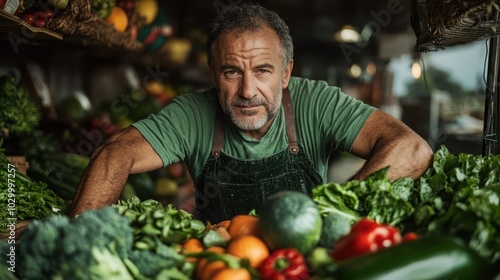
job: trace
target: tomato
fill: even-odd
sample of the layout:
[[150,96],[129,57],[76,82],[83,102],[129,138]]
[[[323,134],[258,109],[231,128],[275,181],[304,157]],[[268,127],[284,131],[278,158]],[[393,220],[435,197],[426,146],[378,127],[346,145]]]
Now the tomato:
[[46,23],[46,21],[42,19],[38,18],[39,19],[35,19],[34,24],[37,27],[45,27]]
[[27,23],[31,25],[34,25],[34,16],[31,14],[26,14],[22,17],[22,21],[23,20]]

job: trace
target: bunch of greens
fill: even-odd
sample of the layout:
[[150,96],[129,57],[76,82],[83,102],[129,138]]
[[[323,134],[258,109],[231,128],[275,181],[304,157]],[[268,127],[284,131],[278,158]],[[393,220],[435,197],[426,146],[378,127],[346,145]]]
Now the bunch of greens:
[[367,217],[381,223],[385,223],[395,225],[411,216],[414,210],[410,199],[414,186],[414,180],[407,178],[401,178],[393,182],[388,179],[387,174],[389,167],[386,167],[370,175],[364,180],[355,180],[344,183],[346,184],[330,183],[316,186],[313,190],[313,199],[317,204],[321,214],[325,216],[331,213],[335,213],[345,217],[353,224],[362,217]]
[[491,155],[484,157],[480,155],[465,154],[453,155],[443,146],[437,151],[432,165],[423,176],[419,179],[413,219],[409,224],[422,234],[433,233],[450,233],[458,236],[465,240],[469,245],[481,255],[495,261],[500,260],[500,172],[500,155]]
[[141,201],[138,197],[134,196],[127,200],[120,200],[114,205],[118,210],[118,212],[129,219],[134,233],[135,247],[139,249],[150,249],[155,248],[158,240],[166,244],[181,243],[192,237],[199,237],[203,236],[206,227],[201,221],[194,219],[192,214],[181,209],[177,209],[171,205],[164,206],[158,201],[152,199]]
[[12,134],[24,134],[34,129],[39,123],[41,114],[37,106],[32,100],[29,92],[24,86],[16,84],[15,78],[8,76],[4,76],[0,78],[0,113],[0,128],[8,128]]
[[387,177],[388,167],[375,172],[364,180],[354,180],[343,184],[331,183],[316,186],[313,190],[313,197],[323,217],[331,213],[336,213],[349,220],[353,223],[363,217],[368,217],[380,223],[385,223],[397,226],[404,232],[415,231],[422,235],[434,233],[452,234],[460,237],[482,256],[494,261],[500,260],[500,172],[500,156],[491,155],[486,157],[480,155],[464,154],[454,155],[450,153],[446,147],[442,146],[435,154],[432,165],[418,180],[414,181],[408,178],[400,178],[392,183]]
[[49,188],[60,197],[67,200],[72,200],[85,170],[90,160],[89,156],[72,153],[64,152],[62,148],[64,145],[53,135],[40,130],[34,130],[20,136],[11,135],[4,143],[4,147],[9,154],[21,154],[25,156],[30,165],[28,170],[27,175],[34,180],[46,183]]
[[[9,218],[15,218],[18,220],[39,219],[60,213],[65,213],[68,207],[68,203],[64,200],[55,194],[52,190],[48,189],[45,183],[37,181],[33,181],[17,169],[8,168],[9,164],[3,150],[0,147],[0,166],[3,166],[0,170],[0,197],[0,233],[7,229],[6,224],[8,224]],[[12,211],[9,211],[8,207],[9,203],[15,205]],[[11,190],[9,193],[9,186]]]

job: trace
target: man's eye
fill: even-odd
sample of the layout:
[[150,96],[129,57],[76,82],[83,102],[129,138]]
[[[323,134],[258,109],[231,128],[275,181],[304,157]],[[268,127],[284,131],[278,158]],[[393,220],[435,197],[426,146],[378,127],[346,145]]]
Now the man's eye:
[[223,73],[227,76],[233,76],[237,75],[237,71],[235,70],[229,70]]
[[258,73],[263,74],[270,73],[270,71],[266,69],[258,69]]

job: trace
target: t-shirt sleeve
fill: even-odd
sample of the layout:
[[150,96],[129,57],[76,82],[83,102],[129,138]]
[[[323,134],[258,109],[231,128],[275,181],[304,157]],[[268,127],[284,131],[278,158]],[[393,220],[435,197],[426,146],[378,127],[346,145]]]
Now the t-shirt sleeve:
[[184,144],[180,136],[179,128],[176,124],[175,119],[178,119],[173,112],[174,108],[178,109],[176,105],[170,104],[157,114],[150,115],[149,117],[132,124],[136,128],[137,128],[144,137],[150,144],[163,161],[163,165],[166,166],[174,162],[181,161],[184,157],[184,153],[182,152]]
[[302,81],[299,89],[309,94],[298,94],[303,96],[299,102],[303,102],[304,106],[298,108],[298,110],[305,110],[301,113],[309,116],[305,118],[308,127],[303,128],[309,130],[312,137],[318,137],[315,139],[310,139],[310,141],[320,141],[322,147],[331,151],[336,150],[346,151],[350,152],[353,144],[368,117],[376,108],[368,105],[357,99],[342,92],[340,88],[329,85],[325,82]]
[[375,110],[375,108],[364,103],[344,93],[338,88],[336,88],[333,99],[330,101],[331,105],[330,109],[333,114],[327,118],[325,114],[325,124],[326,126],[324,130],[328,139],[332,139],[331,142],[343,151],[351,151],[354,142],[370,114]]

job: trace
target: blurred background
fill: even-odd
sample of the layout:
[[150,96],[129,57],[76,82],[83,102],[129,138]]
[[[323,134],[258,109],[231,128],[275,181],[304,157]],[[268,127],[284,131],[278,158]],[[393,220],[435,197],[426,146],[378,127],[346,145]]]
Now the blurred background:
[[[176,96],[189,92],[206,90],[212,83],[206,63],[205,42],[210,22],[225,5],[238,5],[245,1],[227,0],[204,1],[200,0],[166,1],[144,0],[93,0],[88,8],[83,1],[47,1],[48,7],[33,6],[29,0],[14,9],[3,6],[0,23],[0,76],[9,75],[27,89],[41,111],[40,123],[28,135],[5,135],[5,146],[11,154],[26,156],[26,145],[18,139],[47,139],[58,153],[73,153],[88,157],[106,138],[134,122],[158,111]],[[324,80],[342,88],[344,92],[391,114],[404,122],[424,138],[435,150],[445,144],[452,153],[481,153],[485,97],[488,45],[484,39],[426,52],[415,51],[416,36],[412,26],[412,8],[409,1],[387,0],[364,1],[360,0],[269,0],[255,1],[275,11],[289,24],[295,47],[295,66],[292,75]],[[192,181],[182,162],[152,173],[130,177],[130,193],[162,199],[189,210],[192,205]],[[336,153],[331,156],[330,181],[343,182],[363,164],[362,160],[343,153]],[[62,166],[69,166],[67,158]]]

